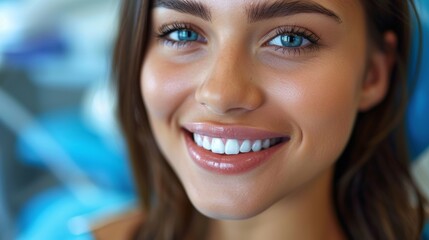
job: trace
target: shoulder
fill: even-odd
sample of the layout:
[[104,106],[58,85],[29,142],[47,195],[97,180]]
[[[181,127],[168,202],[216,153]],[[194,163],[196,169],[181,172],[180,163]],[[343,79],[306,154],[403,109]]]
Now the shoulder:
[[135,211],[125,213],[97,224],[93,228],[92,233],[95,239],[102,240],[106,239],[119,240],[128,240],[133,238],[133,236],[137,230],[143,223],[143,215],[141,211]]

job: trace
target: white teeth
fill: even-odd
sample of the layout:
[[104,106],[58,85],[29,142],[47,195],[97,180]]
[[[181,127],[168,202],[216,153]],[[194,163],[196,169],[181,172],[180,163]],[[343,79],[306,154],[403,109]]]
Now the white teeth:
[[204,136],[203,139],[203,148],[207,150],[211,150],[211,145],[210,141],[208,137]]
[[211,147],[211,151],[214,153],[220,154],[224,154],[225,152],[225,146],[222,140],[223,139],[217,138],[213,138],[212,141]]
[[225,146],[225,154],[237,154],[239,153],[239,149],[240,147],[238,143],[238,140],[232,139],[228,139]]
[[262,148],[266,149],[270,147],[270,139],[265,139],[262,144]]
[[245,153],[250,152],[251,150],[251,144],[250,140],[246,140],[241,144],[240,151],[240,152]]
[[214,153],[219,154],[235,155],[235,154],[261,151],[262,149],[266,149],[280,142],[280,138],[276,138],[259,140],[246,140],[242,141],[235,139],[231,139],[213,138],[194,133],[193,138],[196,144],[201,147]]
[[194,133],[194,140],[197,144],[198,146],[202,147],[203,145],[203,140],[201,136],[201,135]]
[[257,140],[253,143],[252,147],[252,151],[257,152],[261,150],[262,146],[262,142],[261,140]]

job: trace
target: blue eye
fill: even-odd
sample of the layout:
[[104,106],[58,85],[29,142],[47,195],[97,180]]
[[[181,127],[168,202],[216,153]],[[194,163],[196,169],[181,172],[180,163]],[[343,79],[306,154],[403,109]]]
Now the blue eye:
[[307,39],[305,37],[293,34],[283,34],[277,36],[268,42],[269,45],[273,45],[281,47],[290,48],[295,48],[304,47],[310,44],[311,42]]
[[173,41],[181,42],[190,41],[196,41],[200,38],[199,37],[198,33],[188,29],[177,29],[179,30],[172,31],[172,32],[168,34],[168,38]]

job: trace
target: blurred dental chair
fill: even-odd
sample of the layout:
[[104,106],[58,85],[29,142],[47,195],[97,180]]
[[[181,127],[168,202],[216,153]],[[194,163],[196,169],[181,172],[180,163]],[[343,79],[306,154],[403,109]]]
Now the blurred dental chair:
[[[417,8],[422,26],[422,36],[423,49],[419,54],[415,47],[413,55],[420,54],[421,60],[420,72],[417,79],[417,83],[415,86],[414,92],[411,98],[407,115],[407,120],[408,140],[411,154],[413,161],[412,165],[414,177],[425,195],[429,198],[429,1],[423,0],[417,0],[416,2]],[[422,239],[429,240],[429,222],[428,222],[423,233]],[[413,40],[416,44],[418,37],[416,33]],[[415,63],[412,61],[410,69],[414,69]]]
[[[43,190],[28,201],[22,210],[17,223],[18,239],[26,240],[75,239],[92,239],[91,231],[97,224],[117,214],[129,211],[136,207],[136,199],[121,139],[118,135],[108,143],[104,141],[105,137],[93,129],[85,118],[83,112],[73,109],[33,117],[9,95],[0,89],[0,108],[10,110],[0,112],[0,121],[2,120],[18,134],[18,143],[17,152],[24,163],[29,165],[47,169],[54,173],[61,184]],[[0,213],[7,214],[6,210]]]
[[[411,154],[414,159],[418,158],[419,154],[422,154],[429,145],[429,129],[428,125],[429,115],[429,62],[429,1],[417,0],[417,5],[422,26],[422,36],[423,50],[418,54],[416,47],[418,39],[418,34],[416,33],[413,38],[415,45],[413,55],[421,54],[421,64],[419,73],[413,94],[410,100],[409,109],[407,116],[407,126],[408,130]],[[412,58],[410,69],[415,69],[416,59]],[[409,77],[412,78],[415,76],[412,72]]]
[[[18,17],[9,19],[10,27],[17,28],[7,48],[3,49],[0,43],[0,67],[26,73],[32,86],[25,83],[18,77],[11,80],[16,88],[21,88],[28,93],[35,93],[35,97],[20,97],[8,91],[0,83],[0,124],[5,125],[17,138],[15,153],[21,164],[33,169],[38,168],[52,174],[56,181],[38,188],[21,209],[16,221],[11,223],[10,229],[16,226],[16,237],[6,239],[38,240],[75,239],[92,239],[91,230],[96,224],[118,214],[135,208],[136,199],[122,139],[113,126],[113,96],[97,83],[109,81],[109,55],[115,31],[117,0],[97,0],[93,1],[77,0],[58,1],[54,0],[30,0],[26,1],[11,1],[7,3]],[[8,17],[0,14],[2,23],[7,21]],[[4,212],[0,201],[0,221]],[[0,233],[5,233],[3,222]],[[62,97],[69,100],[62,104]],[[86,96],[84,101],[80,100],[81,95]],[[6,4],[0,1],[0,7]]]

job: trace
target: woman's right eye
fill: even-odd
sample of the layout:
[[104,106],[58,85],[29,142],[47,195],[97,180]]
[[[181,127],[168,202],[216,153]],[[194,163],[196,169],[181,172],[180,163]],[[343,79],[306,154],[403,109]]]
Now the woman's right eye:
[[164,45],[171,47],[181,48],[186,46],[195,42],[200,43],[205,43],[206,39],[203,36],[193,29],[192,25],[183,23],[174,23],[167,25],[163,25],[159,30],[158,38],[161,40]]
[[171,32],[166,36],[169,40],[179,42],[192,41],[196,41],[200,38],[199,34],[194,31],[187,29],[179,29]]

